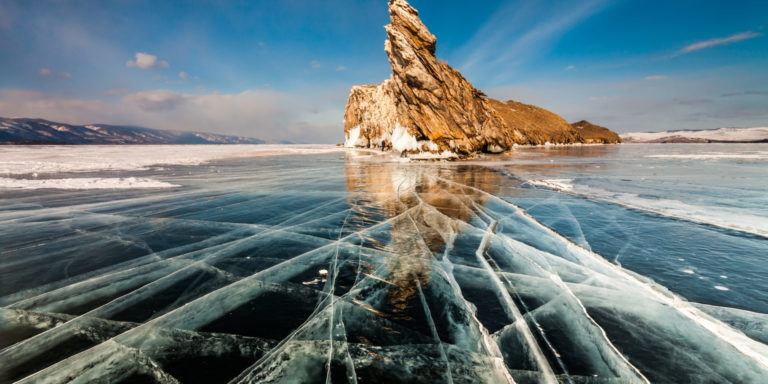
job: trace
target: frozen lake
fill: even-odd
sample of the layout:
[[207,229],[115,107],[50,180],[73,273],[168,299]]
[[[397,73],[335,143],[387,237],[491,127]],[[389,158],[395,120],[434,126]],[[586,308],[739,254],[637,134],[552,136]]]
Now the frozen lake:
[[192,146],[0,147],[0,383],[76,382],[237,383],[277,382],[336,383],[540,383],[760,383],[768,372],[768,144],[639,145],[519,148],[514,154],[466,162],[406,162],[374,152],[344,150],[330,146]]

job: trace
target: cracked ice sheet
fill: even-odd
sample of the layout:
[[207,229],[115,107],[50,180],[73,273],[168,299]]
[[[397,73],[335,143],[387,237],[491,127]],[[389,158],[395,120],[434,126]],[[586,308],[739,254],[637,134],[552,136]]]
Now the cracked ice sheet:
[[[93,202],[83,192],[34,195],[23,200],[24,206],[1,211],[3,248],[0,252],[2,282],[0,337],[9,341],[0,352],[0,382],[228,382],[574,382],[755,382],[766,375],[765,317],[750,312],[692,305],[662,287],[622,269],[549,229],[503,196],[532,192],[518,188],[521,182],[484,166],[380,162],[326,155],[297,159],[288,157],[235,160],[181,178],[184,188],[173,192],[136,192]],[[568,222],[578,226],[579,211],[569,212]],[[589,239],[585,228],[578,243]]]

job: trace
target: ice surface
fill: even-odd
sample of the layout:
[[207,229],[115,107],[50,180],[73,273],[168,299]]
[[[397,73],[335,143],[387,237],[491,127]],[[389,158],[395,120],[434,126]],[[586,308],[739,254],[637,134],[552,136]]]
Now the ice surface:
[[591,187],[579,184],[574,185],[574,179],[548,179],[546,180],[527,180],[528,184],[574,194],[592,199],[596,199],[636,209],[655,213],[661,215],[745,232],[761,236],[768,237],[768,219],[764,216],[756,215],[745,209],[730,207],[718,207],[695,205],[676,200],[653,197],[645,197],[634,193],[612,192],[604,189]]
[[737,153],[717,152],[713,152],[690,154],[674,154],[654,155],[650,155],[647,157],[654,158],[687,160],[751,160],[755,161],[762,160],[768,160],[768,152],[764,151],[758,151],[754,153]]
[[73,178],[51,179],[26,179],[6,178],[0,177],[0,189],[56,189],[73,190],[96,189],[121,189],[144,188],[169,188],[178,187],[178,185],[146,178],[126,177],[128,178]]
[[[343,157],[337,154],[240,158],[201,167],[159,174],[160,181],[182,185],[169,190],[0,191],[0,382],[41,383],[93,382],[230,383],[537,383],[760,382],[768,373],[765,314],[690,302],[649,279],[618,266],[592,250],[586,227],[578,244],[549,227],[513,200],[536,193],[540,205],[552,200],[551,192],[534,189],[498,167],[460,163],[429,163],[382,161],[370,153],[360,156],[351,151]],[[728,294],[712,286],[741,287],[733,271],[727,281],[706,282],[712,294]],[[571,226],[579,225],[579,212],[562,209],[558,216],[572,215]],[[766,241],[751,239],[758,248]]]
[[196,165],[218,159],[245,157],[326,153],[340,150],[332,146],[316,145],[141,145],[119,146],[98,145],[85,147],[75,146],[4,146],[0,148],[0,175],[12,175],[69,172],[89,172],[106,170],[119,171],[143,170],[152,166],[167,165]]

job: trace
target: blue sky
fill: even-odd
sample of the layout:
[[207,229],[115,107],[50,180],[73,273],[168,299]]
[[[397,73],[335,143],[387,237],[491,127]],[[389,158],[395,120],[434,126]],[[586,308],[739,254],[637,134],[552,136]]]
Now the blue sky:
[[[75,123],[97,122],[140,125],[166,129],[199,130],[305,142],[341,142],[343,109],[349,89],[353,84],[381,82],[390,72],[383,49],[384,29],[388,19],[385,0],[153,1],[0,0],[0,116],[46,118]],[[411,0],[427,26],[438,38],[438,55],[494,98],[519,100],[549,108],[570,120],[588,119],[618,131],[656,130],[768,125],[768,1],[663,1],[599,0],[569,1],[537,0],[505,1]]]

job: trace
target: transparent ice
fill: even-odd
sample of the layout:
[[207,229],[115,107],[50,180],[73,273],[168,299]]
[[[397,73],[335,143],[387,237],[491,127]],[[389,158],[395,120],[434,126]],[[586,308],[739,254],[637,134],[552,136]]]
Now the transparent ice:
[[[505,167],[456,163],[382,161],[379,156],[362,153],[332,153],[323,155],[268,157],[222,161],[204,165],[167,167],[150,172],[152,177],[181,186],[172,190],[0,191],[0,382],[41,383],[396,383],[664,383],[685,382],[761,383],[768,375],[768,317],[756,307],[743,309],[685,300],[686,290],[666,287],[599,252],[589,229],[581,226],[583,202],[572,196],[552,201],[553,192],[536,190]],[[710,231],[712,236],[739,236],[694,224],[674,222],[692,231]],[[748,237],[744,252],[765,250],[765,239]],[[662,225],[669,218],[647,217],[636,225]],[[549,205],[559,206],[556,223],[546,209]],[[633,252],[621,256],[631,264]],[[662,246],[648,242],[651,251]]]

